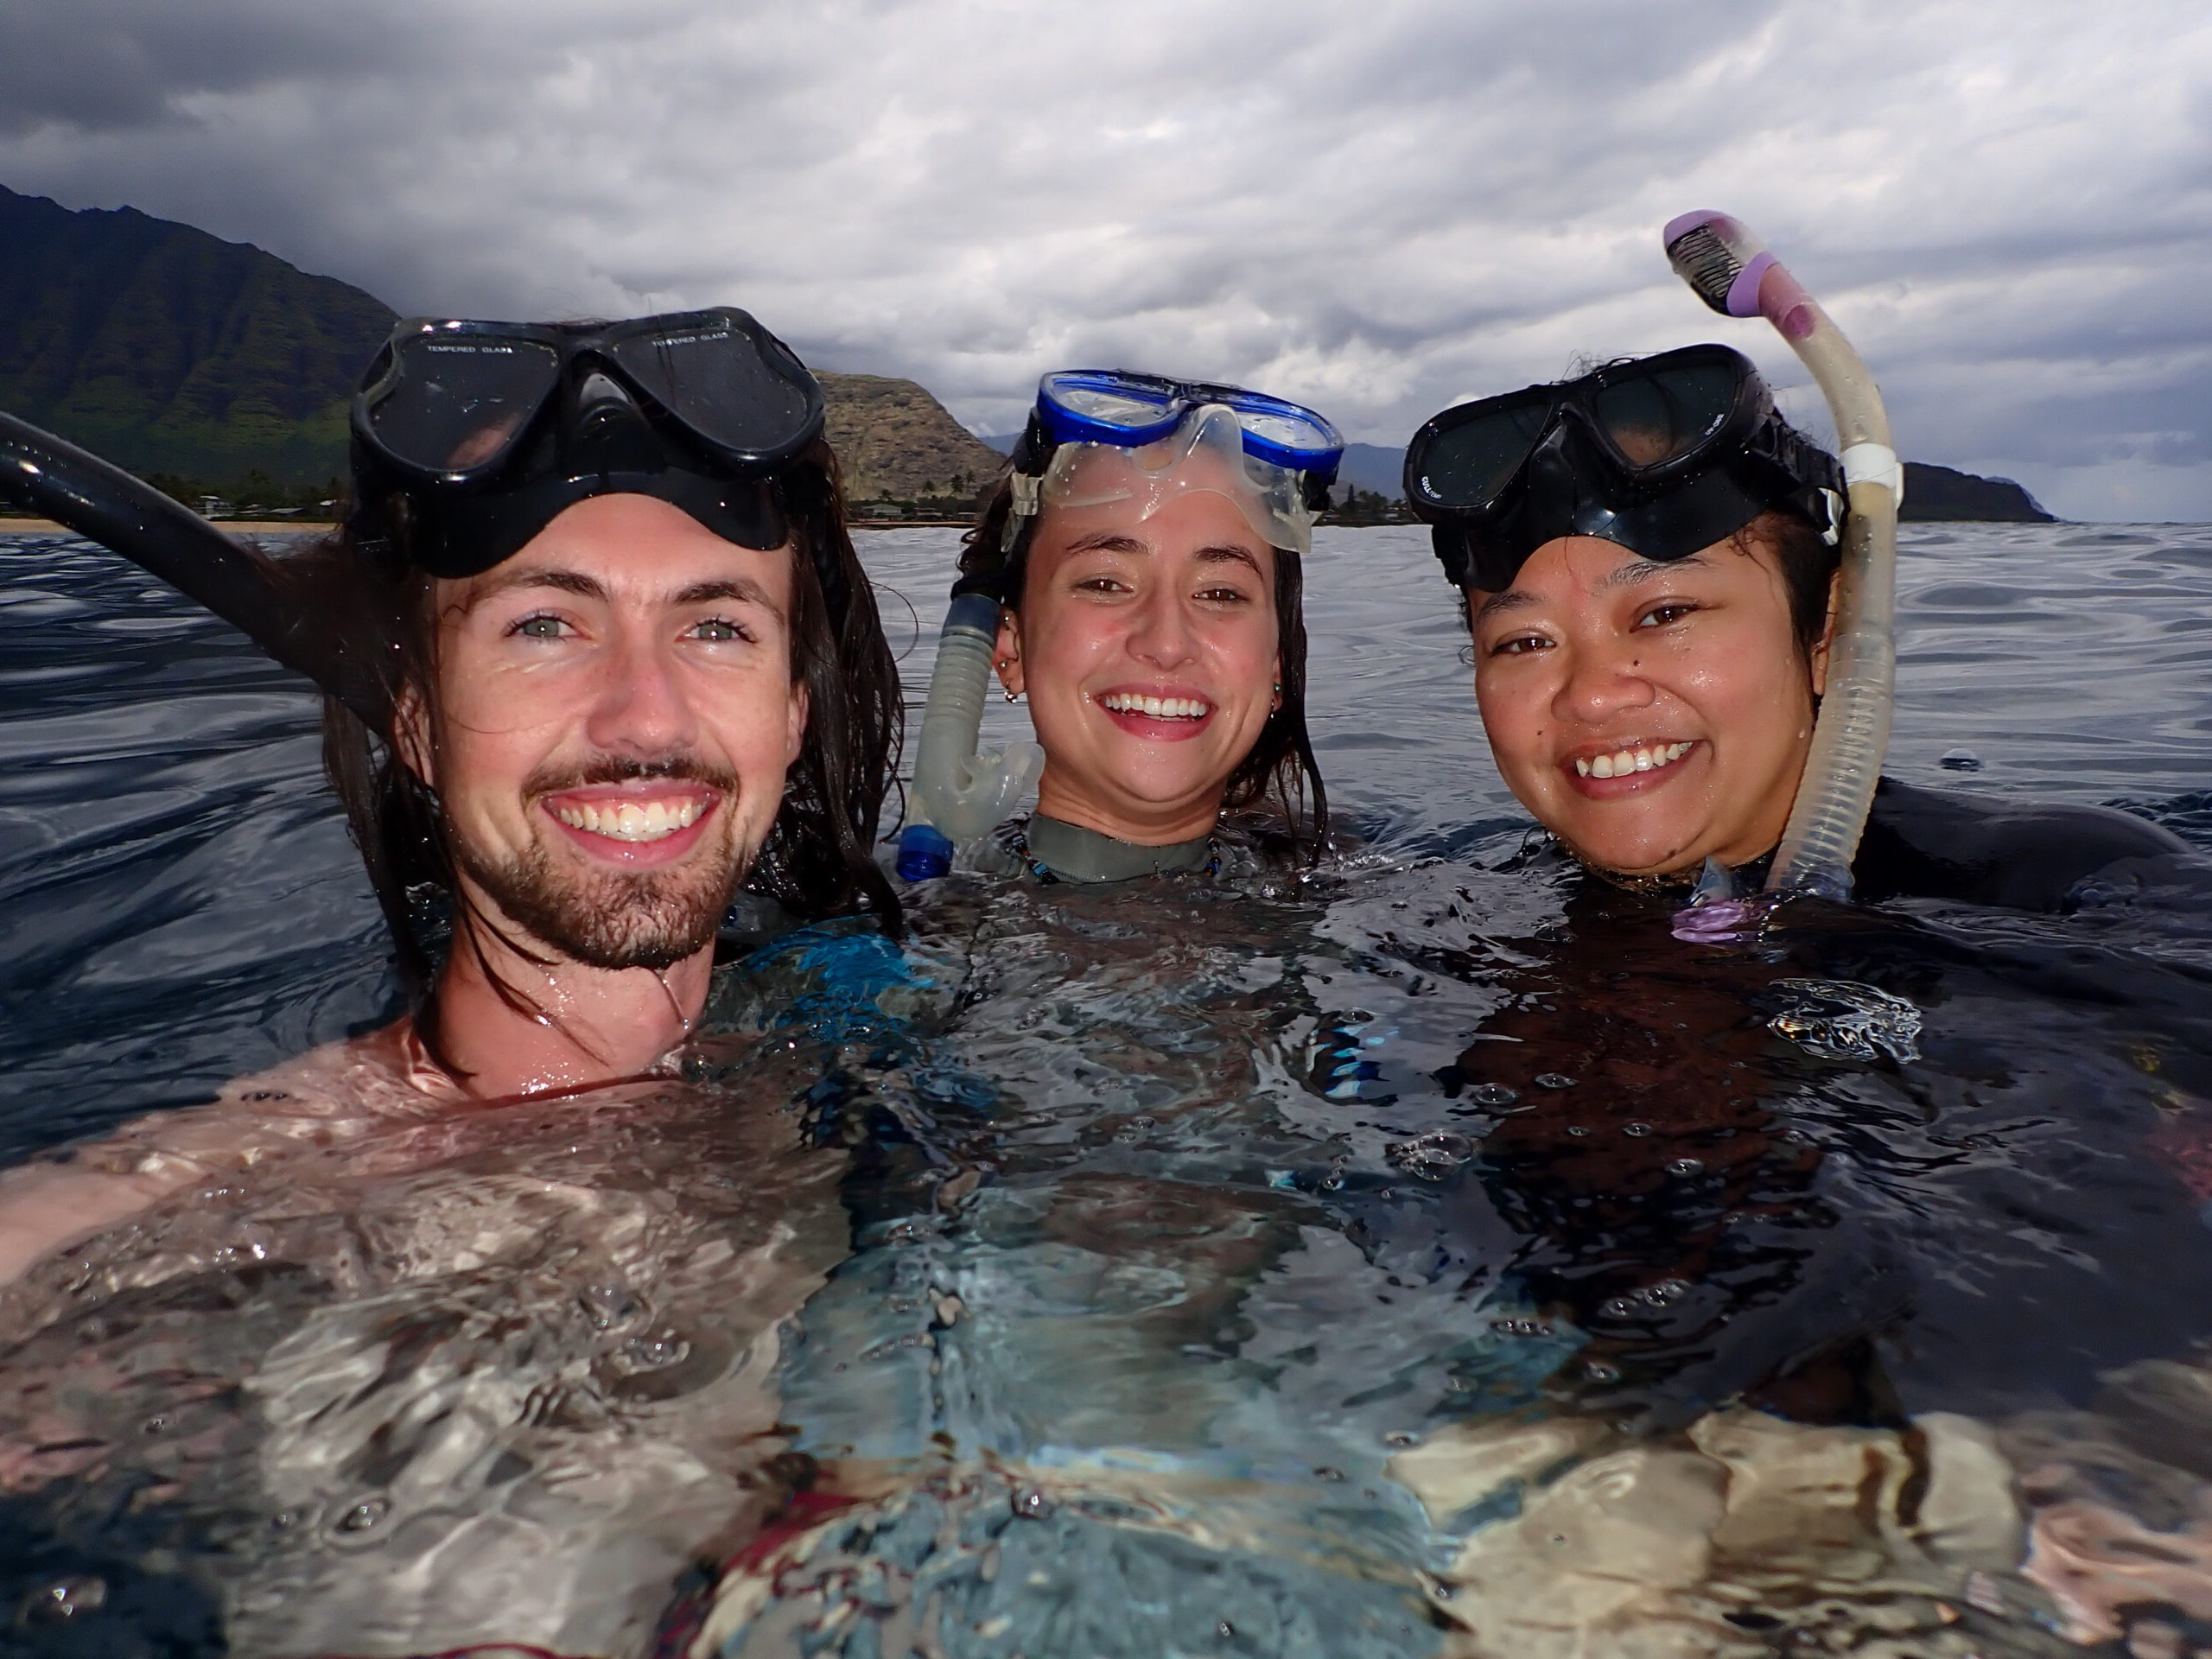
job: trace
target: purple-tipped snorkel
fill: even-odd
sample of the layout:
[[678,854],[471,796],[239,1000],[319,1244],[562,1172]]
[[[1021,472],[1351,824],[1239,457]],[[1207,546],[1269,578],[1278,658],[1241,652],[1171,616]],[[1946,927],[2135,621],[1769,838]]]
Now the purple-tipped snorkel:
[[1671,219],[1662,234],[1675,271],[1714,310],[1734,317],[1765,316],[1797,353],[1821,388],[1835,425],[1849,496],[1835,626],[1830,646],[1827,680],[1804,772],[1766,885],[1769,894],[1809,893],[1840,900],[1849,896],[1852,866],[1875,792],[1890,729],[1895,664],[1894,611],[1896,524],[1903,492],[1902,474],[1879,391],[1856,352],[1819,304],[1738,221],[1726,214],[1706,210]]

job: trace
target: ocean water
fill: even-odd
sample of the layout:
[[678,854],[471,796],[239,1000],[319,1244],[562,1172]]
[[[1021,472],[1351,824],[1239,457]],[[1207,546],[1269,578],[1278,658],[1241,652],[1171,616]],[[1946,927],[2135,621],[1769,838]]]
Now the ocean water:
[[[278,1158],[157,1214],[0,1305],[0,1651],[404,1655],[508,1640],[556,1652],[1102,1653],[2062,1652],[2108,1640],[2202,1642],[2212,1619],[2212,915],[2202,892],[2131,893],[2064,919],[1927,904],[1805,912],[1755,946],[1686,944],[1661,899],[1592,887],[1524,849],[1526,825],[1483,748],[1460,631],[1420,531],[1322,531],[1308,575],[1314,745],[1354,852],[1311,880],[1255,871],[1097,893],[966,874],[920,893],[904,948],[836,927],[790,938],[722,976],[708,1052],[682,1084],[511,1114],[435,1143],[401,1135]],[[318,775],[314,702],[239,639],[102,549],[0,535],[0,1139],[10,1160],[175,1106],[397,1011],[375,909]],[[1916,527],[1904,539],[1896,777],[1999,794],[2125,804],[2212,846],[2212,529],[2057,525]],[[918,705],[954,533],[886,530],[861,543]]]

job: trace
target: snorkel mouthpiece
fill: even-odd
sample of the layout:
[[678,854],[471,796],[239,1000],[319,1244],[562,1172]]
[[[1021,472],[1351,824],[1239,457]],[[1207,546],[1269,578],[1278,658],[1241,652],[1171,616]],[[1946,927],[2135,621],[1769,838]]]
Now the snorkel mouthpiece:
[[1736,318],[1764,315],[1790,345],[1820,385],[1838,434],[1849,500],[1827,680],[1802,779],[1765,887],[1770,895],[1810,893],[1840,901],[1851,891],[1852,866],[1872,801],[1890,731],[1895,666],[1894,638],[1896,528],[1904,482],[1879,390],[1848,340],[1821,307],[1740,222],[1724,213],[1700,210],[1669,220],[1662,236],[1675,272],[1713,309]]

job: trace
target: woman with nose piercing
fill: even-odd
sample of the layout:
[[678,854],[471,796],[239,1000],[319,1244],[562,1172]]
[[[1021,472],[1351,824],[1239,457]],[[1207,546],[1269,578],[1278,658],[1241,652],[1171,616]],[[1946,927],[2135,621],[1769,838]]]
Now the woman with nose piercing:
[[1313,410],[1231,386],[1179,382],[1120,372],[1072,371],[1047,374],[1006,477],[968,537],[955,605],[997,611],[990,664],[1009,698],[1026,699],[1044,760],[1035,814],[1001,832],[1000,842],[1042,880],[1104,882],[1162,872],[1218,868],[1223,815],[1271,805],[1280,822],[1263,832],[1310,862],[1326,835],[1325,797],[1306,734],[1300,563],[1343,448],[1334,428]]

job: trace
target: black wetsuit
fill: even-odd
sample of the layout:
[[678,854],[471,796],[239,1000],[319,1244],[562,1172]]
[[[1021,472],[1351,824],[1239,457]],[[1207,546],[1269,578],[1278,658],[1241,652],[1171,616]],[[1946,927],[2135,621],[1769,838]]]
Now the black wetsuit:
[[2139,861],[2164,861],[2193,850],[2171,832],[2128,813],[2105,807],[2025,801],[1904,785],[1885,777],[1881,781],[1853,868],[1853,899],[1872,904],[1895,899],[1924,898],[2031,911],[2061,912],[2073,908],[2083,881]]

